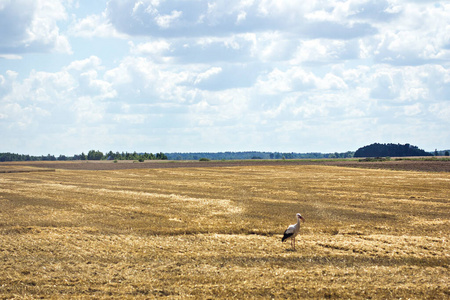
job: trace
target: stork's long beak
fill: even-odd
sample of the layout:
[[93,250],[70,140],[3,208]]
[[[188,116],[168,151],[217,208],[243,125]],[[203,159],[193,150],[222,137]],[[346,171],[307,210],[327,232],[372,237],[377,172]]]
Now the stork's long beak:
[[301,218],[304,223],[305,221],[305,220],[301,215],[300,218]]

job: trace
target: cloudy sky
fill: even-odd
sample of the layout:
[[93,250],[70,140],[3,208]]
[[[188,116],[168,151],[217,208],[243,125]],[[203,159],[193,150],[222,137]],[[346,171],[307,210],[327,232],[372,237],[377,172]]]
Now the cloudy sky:
[[450,2],[418,0],[207,0],[0,0],[0,151],[37,155],[72,155],[93,149],[103,151],[173,152],[266,151],[297,152],[335,152],[354,151],[359,147],[373,143],[410,143],[428,151],[450,148]]

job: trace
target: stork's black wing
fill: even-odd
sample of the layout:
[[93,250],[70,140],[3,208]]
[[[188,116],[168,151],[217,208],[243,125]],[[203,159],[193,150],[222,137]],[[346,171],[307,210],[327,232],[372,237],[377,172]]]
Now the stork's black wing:
[[283,243],[286,239],[287,239],[293,235],[293,232],[289,232],[287,229],[284,233],[282,240]]

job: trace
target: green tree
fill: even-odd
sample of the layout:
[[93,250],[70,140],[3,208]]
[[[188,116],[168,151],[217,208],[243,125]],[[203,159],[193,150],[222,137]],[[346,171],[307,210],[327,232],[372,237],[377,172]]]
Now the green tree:
[[166,155],[163,153],[161,152],[156,155],[156,159],[162,160],[166,160],[168,159]]
[[99,151],[91,150],[88,152],[87,159],[90,160],[101,160],[103,157],[103,153]]
[[45,161],[55,161],[56,159],[53,155],[49,154],[46,156],[42,156],[42,160]]
[[110,160],[114,160],[115,158],[115,154],[111,151],[109,151],[106,155],[106,159]]

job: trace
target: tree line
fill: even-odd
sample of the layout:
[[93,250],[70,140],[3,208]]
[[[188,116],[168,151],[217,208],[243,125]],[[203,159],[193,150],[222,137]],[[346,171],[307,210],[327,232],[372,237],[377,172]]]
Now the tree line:
[[103,152],[96,150],[90,150],[86,155],[83,151],[81,154],[76,154],[72,156],[59,155],[58,157],[48,154],[49,155],[35,156],[12,153],[0,153],[0,162],[13,161],[59,161],[82,160],[136,160],[140,161],[149,160],[164,160],[168,159],[166,155],[162,152],[154,154],[152,153],[139,153],[135,152],[131,153],[127,152],[114,152],[110,151],[105,154]]
[[204,158],[211,160],[234,160],[257,159],[298,159],[349,158],[353,157],[354,152],[349,151],[342,153],[305,153],[283,152],[260,152],[256,151],[238,152],[224,152],[210,153],[206,152],[186,153],[169,153],[165,154],[161,152],[154,154],[150,153],[124,152],[116,152],[110,151],[106,153],[96,150],[91,150],[86,153],[77,154],[70,156],[61,155],[57,157],[49,154],[45,156],[34,156],[10,153],[0,153],[0,162],[9,161],[59,161],[82,160],[112,160],[116,161],[123,160],[136,160],[140,161],[149,160],[197,160]]
[[353,157],[354,152],[350,151],[342,153],[305,153],[283,152],[269,152],[247,151],[242,152],[206,152],[184,153],[167,153],[168,159],[171,160],[198,160],[202,158],[210,160],[234,160],[257,159],[307,159],[340,158],[349,158]]
[[158,153],[116,152],[110,151],[106,153],[96,150],[89,150],[87,154],[83,153],[70,156],[60,155],[57,157],[50,155],[35,156],[11,153],[0,153],[0,162],[11,161],[57,161],[80,160],[115,160],[113,161],[126,160],[140,161],[149,160],[197,160],[201,159],[216,160],[234,160],[257,159],[340,159],[356,157],[393,157],[416,156],[449,156],[449,150],[435,150],[433,154],[422,150],[415,146],[408,144],[403,145],[399,144],[383,144],[375,143],[370,145],[359,148],[356,152],[349,151],[341,153],[336,152],[332,153],[321,153],[317,152],[307,153],[281,152],[266,152],[252,151],[230,152],[206,152],[184,153],[179,152],[171,153]]
[[156,154],[150,153],[139,153],[135,152],[131,153],[127,152],[115,152],[109,151],[106,155],[99,151],[90,150],[86,156],[83,152],[79,157],[75,157],[80,160],[137,160],[141,161],[148,160],[168,160],[167,156],[161,152]]

